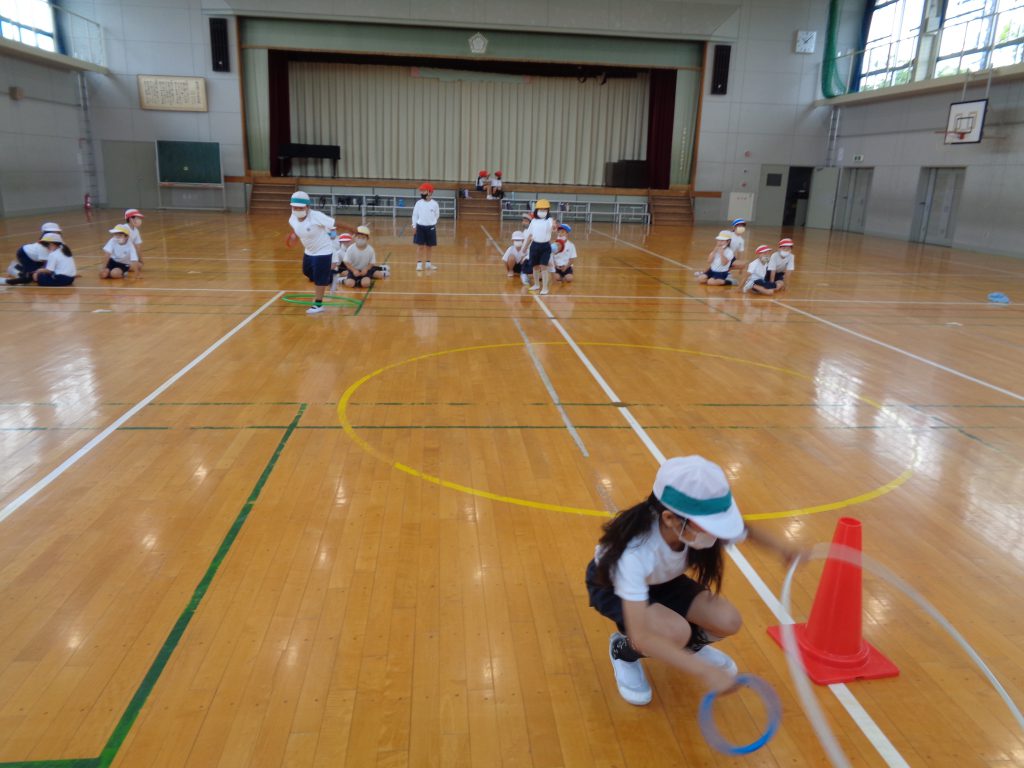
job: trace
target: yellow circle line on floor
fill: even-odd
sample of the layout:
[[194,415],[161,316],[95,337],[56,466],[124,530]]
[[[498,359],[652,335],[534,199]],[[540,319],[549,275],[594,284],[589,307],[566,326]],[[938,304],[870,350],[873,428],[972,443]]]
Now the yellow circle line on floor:
[[[516,498],[459,484],[424,472],[394,459],[380,451],[358,435],[347,415],[347,408],[353,396],[368,381],[391,370],[410,364],[438,357],[466,352],[524,347],[523,341],[463,347],[428,353],[389,364],[365,375],[350,385],[343,394],[337,406],[340,423],[346,435],[371,456],[410,476],[453,490],[482,498],[514,505],[563,513],[607,518],[613,516],[607,511],[561,505]],[[899,487],[912,476],[913,471],[909,466],[897,477],[874,490],[843,500],[815,506],[775,512],[746,514],[745,519],[758,520],[800,516],[835,510],[863,503],[879,497]],[[719,359],[768,369],[809,380],[814,378],[790,369],[740,358],[679,348],[609,342],[580,343],[580,347],[618,347],[672,352]],[[878,408],[882,407],[879,403],[854,393],[854,398]],[[537,346],[569,346],[564,342],[531,342]]]

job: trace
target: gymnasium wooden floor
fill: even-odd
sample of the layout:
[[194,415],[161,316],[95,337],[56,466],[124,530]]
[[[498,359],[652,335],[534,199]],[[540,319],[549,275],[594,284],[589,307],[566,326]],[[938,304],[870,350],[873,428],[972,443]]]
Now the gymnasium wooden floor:
[[[308,291],[296,252],[284,248],[287,213],[268,218],[208,213],[146,213],[144,280],[99,283],[99,251],[118,212],[102,212],[91,225],[76,214],[58,214],[83,276],[74,289],[0,288],[3,331],[0,407],[0,762],[23,766],[782,766],[823,765],[826,759],[797,702],[782,654],[765,633],[775,616],[734,562],[728,562],[724,592],[744,613],[745,629],[721,646],[746,670],[771,680],[784,702],[783,728],[768,747],[747,758],[728,758],[708,749],[695,725],[700,689],[658,662],[646,662],[655,700],[639,709],[619,699],[606,653],[610,624],[587,606],[583,574],[608,509],[631,505],[649,492],[658,455],[701,453],[725,466],[741,506],[752,522],[805,545],[828,540],[841,515],[864,521],[866,550],[931,599],[975,647],[1018,702],[1024,702],[1024,383],[1024,261],[823,231],[795,231],[798,272],[780,301],[695,286],[692,269],[703,264],[714,230],[577,227],[578,282],[539,300],[505,277],[492,236],[504,250],[512,227],[442,224],[436,274],[417,274],[406,222],[372,221],[376,251],[393,267],[393,278],[314,318],[280,296]],[[900,666],[899,678],[850,684],[853,704],[817,689],[843,747],[857,766],[1024,766],[1024,736],[989,685],[945,633],[889,584],[864,576],[865,636]],[[739,695],[723,705],[724,727],[737,739],[757,731],[757,707]],[[753,578],[778,595],[785,569],[770,553],[744,543]],[[4,253],[33,239],[42,216],[0,221]],[[821,571],[813,565],[798,573],[796,612],[805,617]],[[776,241],[780,233],[753,227],[747,245]],[[1005,307],[985,301],[992,290],[1018,301]]]

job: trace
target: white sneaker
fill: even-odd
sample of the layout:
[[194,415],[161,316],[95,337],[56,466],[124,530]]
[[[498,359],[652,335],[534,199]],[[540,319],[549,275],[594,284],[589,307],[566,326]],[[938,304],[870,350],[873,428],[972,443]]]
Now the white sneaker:
[[735,676],[738,672],[738,668],[735,662],[724,652],[715,648],[710,645],[706,645],[695,652],[695,656],[708,664],[726,671]]
[[703,271],[695,271],[694,274],[694,276],[699,278],[701,276],[705,274]]
[[744,285],[741,292],[746,293],[750,292],[753,286],[753,283],[748,281],[748,282],[744,284]]
[[418,271],[422,271],[423,267],[422,264],[423,263],[418,261],[416,266],[416,270]]
[[549,290],[547,289],[543,289],[542,291],[541,289],[540,295],[547,295],[549,294]]
[[621,696],[629,703],[638,706],[649,704],[652,697],[652,691],[643,669],[641,661],[629,662],[614,658],[612,654],[613,647],[617,640],[625,637],[620,633],[616,632],[611,635],[609,643],[609,654],[617,686]]
[[540,285],[538,284],[534,284],[529,287],[529,291],[536,291],[540,289]]
[[510,279],[514,277],[514,273],[510,271],[508,272],[507,273],[507,278],[511,278]]
[[311,315],[318,314],[326,310],[326,306],[321,304],[322,305],[316,305],[309,307],[306,311],[306,315]]
[[425,268],[425,269],[430,270],[437,270],[437,266],[429,262],[427,262]]

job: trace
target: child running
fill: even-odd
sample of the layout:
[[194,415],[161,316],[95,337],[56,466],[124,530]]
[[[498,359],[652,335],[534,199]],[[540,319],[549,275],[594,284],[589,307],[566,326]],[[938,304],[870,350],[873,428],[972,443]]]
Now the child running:
[[314,305],[305,310],[307,314],[312,315],[324,312],[323,297],[332,280],[332,262],[334,258],[335,248],[334,242],[337,238],[334,219],[321,212],[310,209],[311,197],[303,191],[296,191],[290,198],[291,213],[289,224],[293,230],[288,236],[287,243],[291,245],[301,240],[304,250],[302,273],[313,282],[315,287]]
[[738,669],[732,658],[709,644],[739,632],[742,622],[739,610],[720,593],[724,570],[724,545],[750,539],[772,549],[790,562],[802,554],[763,532],[746,527],[721,467],[697,455],[669,459],[658,469],[650,496],[618,514],[606,524],[585,575],[590,605],[616,624],[617,631],[610,635],[609,653],[618,690],[626,701],[637,706],[649,703],[653,694],[640,660],[646,656],[660,660],[699,680],[705,689],[722,692],[732,687]]

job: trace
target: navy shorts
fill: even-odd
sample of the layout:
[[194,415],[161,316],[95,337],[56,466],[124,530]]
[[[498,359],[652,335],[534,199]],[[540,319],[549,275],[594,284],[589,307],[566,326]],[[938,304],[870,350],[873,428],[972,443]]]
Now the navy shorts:
[[531,262],[529,258],[524,258],[517,266],[518,270],[521,274],[532,275],[533,273],[533,267]]
[[753,286],[754,285],[768,289],[775,290],[776,284],[772,282],[769,282],[765,279],[758,279],[753,282]]
[[317,286],[330,286],[332,281],[332,256],[329,254],[312,256],[304,253],[302,266],[303,274]]
[[[664,605],[685,618],[693,602],[706,588],[686,575],[681,575],[675,579],[661,584],[649,585],[648,603]],[[586,580],[590,606],[615,623],[621,633],[626,634],[621,599],[615,593],[612,587],[596,583],[596,565],[593,560],[587,565]]]
[[130,264],[124,264],[115,260],[109,257],[108,260],[104,268],[107,270],[120,269],[124,272],[128,272],[130,269]]
[[559,275],[564,278],[565,277],[573,274],[573,269],[572,264],[563,268],[555,267],[555,273]]
[[75,278],[67,275],[60,275],[52,273],[42,273],[37,276],[37,281],[39,286],[54,287],[68,286],[72,284]]
[[46,261],[36,261],[27,255],[23,247],[19,247],[16,257],[21,272],[26,273],[31,273],[46,266]]
[[729,278],[729,271],[715,271],[708,269],[704,273],[709,279],[713,279],[726,280]]
[[550,242],[544,243],[532,242],[530,247],[529,258],[530,263],[534,267],[540,266],[547,267],[550,261],[551,255],[551,246]]
[[437,241],[436,226],[429,226],[417,224],[413,240],[414,244],[419,245],[432,247],[437,245]]
[[358,276],[354,275],[351,271],[346,268],[343,268],[340,273],[341,280],[350,279],[354,280],[358,282],[365,278],[370,278],[372,279],[383,269],[378,266],[370,266],[364,275]]
[[776,271],[775,276],[775,283],[784,281],[786,275],[785,271]]

